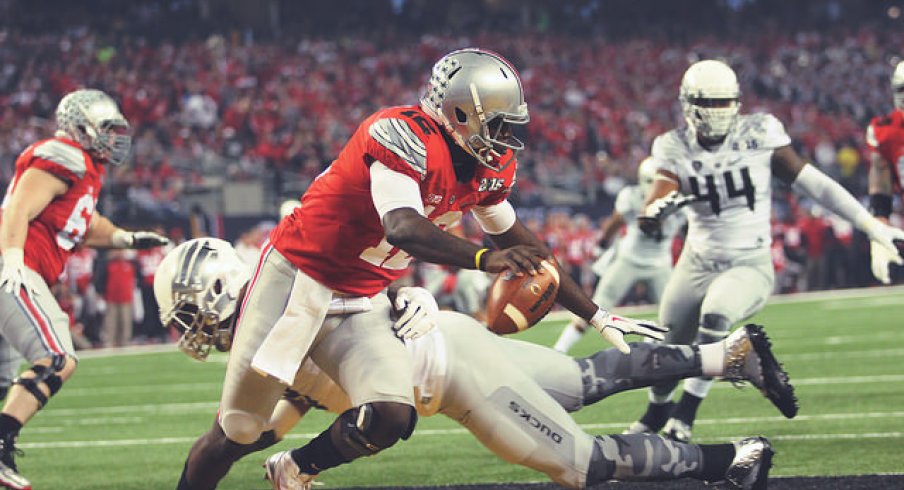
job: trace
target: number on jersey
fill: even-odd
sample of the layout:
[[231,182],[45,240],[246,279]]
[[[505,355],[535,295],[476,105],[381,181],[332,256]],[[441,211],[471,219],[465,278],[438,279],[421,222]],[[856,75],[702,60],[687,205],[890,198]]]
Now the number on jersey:
[[90,194],[85,194],[78,200],[63,229],[57,233],[56,241],[59,246],[65,250],[72,250],[79,243],[83,240],[88,228],[88,223],[95,209],[95,202],[94,197]]
[[[359,257],[363,260],[371,264],[382,268],[396,270],[406,269],[411,261],[412,257],[402,250],[390,244],[384,235],[380,243],[375,247],[369,247],[362,252]],[[462,215],[462,211],[448,211],[431,220],[433,224],[443,230],[458,223],[461,219]],[[428,217],[435,208],[434,206],[429,206],[425,208],[425,213]]]
[[[755,187],[752,182],[748,166],[740,169],[740,185],[735,181],[736,177],[731,170],[725,171],[721,176],[725,183],[725,188],[727,192],[727,199],[731,199],[737,197],[745,197],[747,206],[753,212],[755,204]],[[698,201],[708,201],[713,213],[718,216],[721,211],[721,199],[716,182],[717,175],[704,175],[705,192],[700,185],[696,176],[690,176],[689,181],[691,191],[697,198]]]

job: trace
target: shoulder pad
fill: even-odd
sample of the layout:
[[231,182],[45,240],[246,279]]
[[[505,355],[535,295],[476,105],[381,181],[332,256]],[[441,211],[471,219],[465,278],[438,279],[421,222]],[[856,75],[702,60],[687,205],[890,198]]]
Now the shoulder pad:
[[419,174],[423,176],[426,172],[426,162],[427,152],[425,143],[415,132],[404,119],[392,117],[375,120],[368,129],[368,133],[374,140],[400,158]]
[[673,129],[656,137],[653,142],[651,150],[651,156],[658,161],[664,161],[677,160],[681,159],[681,155],[687,151],[689,147],[686,137],[686,132],[681,129]]
[[38,158],[52,162],[62,167],[75,175],[79,178],[83,177],[87,170],[84,151],[54,139],[51,139],[38,144],[34,149],[33,155]]

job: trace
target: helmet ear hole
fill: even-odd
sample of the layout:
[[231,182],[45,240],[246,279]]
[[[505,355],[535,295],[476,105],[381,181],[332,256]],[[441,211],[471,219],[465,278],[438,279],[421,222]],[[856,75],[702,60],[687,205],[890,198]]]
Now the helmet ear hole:
[[467,121],[467,115],[461,108],[457,107],[455,109],[455,113],[457,121],[460,124],[465,124]]
[[212,288],[213,292],[218,295],[222,293],[222,283],[220,279],[216,279],[212,286]]

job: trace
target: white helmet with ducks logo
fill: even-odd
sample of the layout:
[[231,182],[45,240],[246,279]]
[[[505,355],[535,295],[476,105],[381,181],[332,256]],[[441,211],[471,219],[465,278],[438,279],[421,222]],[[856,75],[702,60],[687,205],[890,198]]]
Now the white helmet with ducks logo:
[[736,74],[727,64],[716,60],[705,60],[692,64],[685,73],[681,83],[679,98],[685,118],[692,129],[705,140],[716,141],[723,139],[733,127],[740,109],[740,89]]
[[214,238],[201,238],[187,241],[169,252],[156,271],[154,281],[154,293],[159,305],[161,321],[166,328],[174,327],[183,332],[178,347],[191,357],[202,361],[206,359],[212,346],[223,353],[231,348],[233,329],[233,319],[241,291],[251,276],[248,266],[244,264],[231,245],[226,241]]
[[129,124],[112,98],[102,91],[93,89],[81,89],[68,93],[59,103],[55,116],[57,127],[56,136],[68,138],[76,142],[86,151],[101,160],[116,165],[121,165],[126,161],[130,153],[132,140]]
[[514,67],[498,54],[480,49],[463,49],[447,54],[434,65],[431,78],[421,99],[421,108],[446,129],[458,145],[476,158],[482,164],[496,171],[502,170],[501,164],[495,163],[508,150],[518,151],[524,148],[524,143],[513,135],[511,125],[523,125],[528,123],[529,115],[520,78]]
[[900,61],[896,67],[891,78],[891,86],[893,93],[894,104],[896,109],[904,111],[904,61]]

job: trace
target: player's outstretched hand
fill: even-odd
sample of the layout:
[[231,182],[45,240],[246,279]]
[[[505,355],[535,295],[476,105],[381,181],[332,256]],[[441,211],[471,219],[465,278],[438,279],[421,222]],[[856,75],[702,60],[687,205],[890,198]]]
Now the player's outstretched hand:
[[439,310],[435,299],[430,292],[423,288],[417,287],[403,287],[398,290],[395,300],[395,306],[402,314],[393,326],[397,338],[412,340],[422,336],[435,328],[437,323],[436,316]]
[[142,231],[130,232],[122,230],[116,230],[111,237],[111,244],[117,248],[145,249],[163,246],[170,242],[168,238],[155,232],[149,231]]
[[904,259],[901,255],[895,242],[899,242],[904,241],[904,231],[888,225],[876,220],[872,225],[865,230],[869,236],[871,241],[871,267],[873,274],[878,280],[884,284],[890,284],[891,281],[889,268],[891,264],[904,265]]
[[493,273],[500,273],[508,270],[517,273],[536,274],[543,269],[540,264],[547,258],[545,253],[540,249],[534,246],[528,245],[516,245],[514,246],[500,250],[493,250],[486,252],[484,270]]
[[625,354],[629,354],[631,349],[624,339],[624,335],[629,334],[636,334],[659,340],[664,340],[664,333],[669,330],[665,327],[659,325],[652,321],[635,319],[621,316],[600,310],[591,320],[591,323],[597,331],[599,331],[603,338],[612,344],[620,351]]

